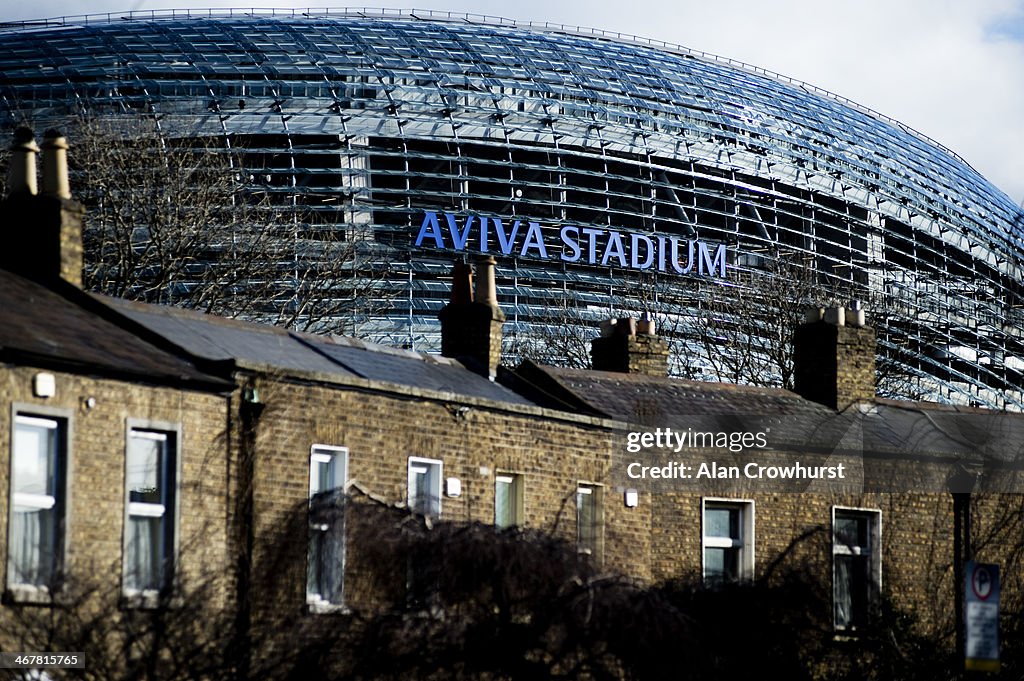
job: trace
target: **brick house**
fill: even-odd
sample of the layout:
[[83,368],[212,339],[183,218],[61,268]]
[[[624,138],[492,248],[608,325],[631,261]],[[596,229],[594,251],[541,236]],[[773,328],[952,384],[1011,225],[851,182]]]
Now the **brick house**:
[[[186,585],[190,587],[214,570],[225,575],[230,564],[227,524],[229,466],[225,449],[230,383],[116,313],[81,289],[81,209],[49,172],[38,195],[34,192],[34,141],[23,137],[18,143],[23,174],[1,208],[5,246],[0,253],[0,459],[0,506],[4,572],[3,601],[0,605],[0,644],[6,650],[24,650],[34,639],[49,607],[59,611],[80,604],[112,625],[118,614],[155,609]],[[63,138],[50,136],[43,145],[46,168],[63,167]],[[227,582],[208,594],[212,605],[226,606]]]
[[[454,267],[451,302],[442,313],[445,358],[258,325],[182,310],[92,296],[81,291],[81,212],[53,179],[35,195],[32,141],[21,138],[14,163],[24,172],[0,212],[13,246],[0,254],[0,340],[4,404],[0,406],[0,471],[10,491],[2,497],[5,595],[0,622],[15,623],[28,602],[45,604],[78,575],[112,586],[118,612],[157,607],[203,575],[220,574],[212,603],[230,615],[230,641],[246,645],[277,625],[301,618],[336,617],[374,603],[359,578],[367,569],[338,509],[340,490],[367,503],[410,509],[426,518],[541,528],[569,539],[601,567],[649,582],[681,577],[708,582],[765,578],[787,564],[818,572],[831,591],[834,629],[851,634],[868,623],[872,602],[887,593],[937,633],[951,631],[961,562],[969,557],[1004,564],[1006,602],[1020,604],[1021,462],[1012,446],[1023,427],[1020,416],[874,398],[874,334],[856,311],[821,311],[800,328],[796,337],[797,391],[674,380],[666,377],[667,349],[648,321],[618,320],[593,341],[594,371],[525,364],[512,370],[499,366],[503,315],[494,292],[493,260],[477,262],[475,292],[468,265]],[[807,469],[849,470],[849,478],[749,477],[747,471],[792,469],[798,462]],[[679,446],[629,448],[656,439],[659,429],[689,434]],[[46,165],[63,163],[60,140],[50,139]],[[725,433],[725,442],[694,442],[693,433]],[[727,475],[697,475],[710,464]]]

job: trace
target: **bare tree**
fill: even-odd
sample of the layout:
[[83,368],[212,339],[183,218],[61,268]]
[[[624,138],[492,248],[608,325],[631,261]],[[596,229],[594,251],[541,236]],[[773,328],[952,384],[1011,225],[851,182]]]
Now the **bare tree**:
[[852,296],[849,289],[841,289],[823,283],[813,268],[796,255],[777,252],[763,259],[764,265],[759,269],[735,270],[727,284],[707,284],[696,331],[701,358],[711,370],[713,378],[722,381],[792,389],[794,378],[792,340],[794,331],[809,308],[838,304],[845,306]]
[[303,330],[357,334],[355,321],[387,305],[391,293],[381,284],[388,270],[387,251],[362,229],[347,221],[344,209],[329,211],[302,205],[302,197],[272,186],[264,169],[248,165],[257,155],[225,147],[222,138],[181,138],[163,134],[158,119],[143,115],[113,121],[83,117],[69,121],[65,132],[72,145],[70,159],[74,197],[86,206],[84,284],[89,290],[128,299],[190,308]]

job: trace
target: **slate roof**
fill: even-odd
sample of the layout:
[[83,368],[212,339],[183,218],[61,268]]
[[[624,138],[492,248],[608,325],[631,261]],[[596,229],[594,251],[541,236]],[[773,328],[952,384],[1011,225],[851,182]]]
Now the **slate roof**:
[[230,360],[240,364],[253,364],[272,367],[284,371],[316,372],[385,382],[428,390],[522,405],[533,405],[531,401],[500,384],[491,381],[451,359],[364,342],[356,339],[292,332],[281,328],[219,317],[189,310],[100,297],[103,302],[187,351],[210,360]]
[[173,353],[141,337],[117,315],[74,286],[59,280],[43,284],[0,268],[0,361],[91,375],[99,375],[140,381],[145,383],[174,385],[221,391],[230,390],[229,382],[199,367],[182,353]]
[[732,416],[763,414],[824,418],[835,414],[832,410],[785,390],[742,385],[691,381],[676,378],[546,366],[527,361],[517,368],[510,383],[522,390],[535,393],[534,398],[553,408],[560,408],[637,423],[663,423],[677,415]]
[[661,427],[719,432],[755,432],[771,428],[771,444],[786,450],[825,453],[853,448],[874,457],[996,463],[1019,469],[1024,465],[1024,414],[932,403],[879,399],[838,412],[783,389],[693,381],[665,377],[543,366],[528,361],[519,366],[506,381],[545,406],[607,417],[651,430]]

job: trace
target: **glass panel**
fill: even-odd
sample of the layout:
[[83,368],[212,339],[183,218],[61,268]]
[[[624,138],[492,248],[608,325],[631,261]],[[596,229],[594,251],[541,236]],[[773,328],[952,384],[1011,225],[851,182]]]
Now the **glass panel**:
[[316,474],[317,488],[314,492],[321,492],[328,491],[336,487],[335,480],[335,457],[331,456],[328,461],[316,461]]
[[578,548],[592,553],[596,551],[597,543],[597,500],[595,491],[591,488],[579,488],[577,494],[578,540]]
[[440,506],[439,467],[435,464],[411,464],[410,469],[409,483],[410,487],[410,504],[413,511],[426,515],[439,515]]
[[519,525],[518,510],[519,479],[514,476],[498,476],[496,480],[495,495],[495,526],[502,528]]
[[152,503],[157,504],[164,503],[165,483],[164,469],[166,440],[153,438],[139,433],[133,433],[129,443],[126,475],[130,502]]
[[710,580],[732,581],[739,579],[739,564],[740,550],[736,548],[719,548],[707,547],[705,551],[705,577]]
[[865,516],[836,516],[836,541],[843,545],[851,548],[855,547],[859,547],[866,550],[870,547],[869,540],[869,518]]
[[870,559],[866,556],[844,555],[835,555],[834,609],[836,626],[843,628],[862,625],[866,620],[872,585],[870,574]]
[[739,539],[739,509],[705,507],[705,536],[714,537],[719,537]]
[[56,488],[57,431],[56,422],[49,426],[42,419],[31,419],[31,423],[21,419],[16,423],[14,449],[14,482],[13,489],[14,493],[54,496]]
[[332,523],[311,525],[309,540],[309,550],[307,572],[307,595],[332,603],[341,603],[344,566],[344,521],[343,516],[334,519]]
[[12,573],[9,579],[12,583],[42,586],[49,584],[53,580],[56,561],[56,512],[51,509],[30,509],[15,505],[12,519],[11,536],[9,544],[10,552],[9,562]]
[[58,505],[59,449],[59,422],[46,419],[16,416],[13,449],[13,492],[18,495],[27,495],[13,504],[9,542],[9,583],[42,586],[49,584],[55,577],[59,547],[58,526],[60,509]]
[[163,517],[135,516],[129,518],[128,525],[129,536],[126,563],[125,586],[130,589],[141,590],[159,590],[163,584],[162,571],[164,556],[162,539],[164,535],[164,521]]

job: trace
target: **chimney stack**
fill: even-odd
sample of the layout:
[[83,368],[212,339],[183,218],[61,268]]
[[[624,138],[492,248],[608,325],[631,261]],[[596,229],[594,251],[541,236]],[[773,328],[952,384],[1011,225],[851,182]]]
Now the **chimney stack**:
[[43,147],[43,173],[42,192],[37,193],[36,162],[37,147],[31,129],[19,127],[14,136],[8,186],[8,195],[0,205],[0,213],[6,226],[0,251],[0,267],[39,281],[65,280],[81,288],[83,262],[82,223],[84,212],[82,206],[70,198],[66,152],[69,147],[60,132],[51,129],[46,132]]
[[458,263],[453,267],[453,284],[450,302],[439,313],[442,329],[442,355],[463,361],[470,368],[494,380],[500,362],[503,324],[506,317],[498,306],[495,281],[495,259],[488,256],[477,259],[475,297],[472,291],[472,273],[468,264]]
[[646,315],[639,321],[632,318],[609,319],[601,324],[601,337],[592,340],[591,356],[593,369],[598,370],[625,373],[636,373],[654,376],[666,376],[668,372],[668,359],[669,349],[666,341],[655,335],[655,322]]
[[809,311],[794,334],[794,373],[795,391],[803,397],[842,412],[852,404],[872,401],[875,396],[875,370],[876,342],[874,329],[865,325],[865,314],[858,301],[854,301],[849,308],[820,308]]

